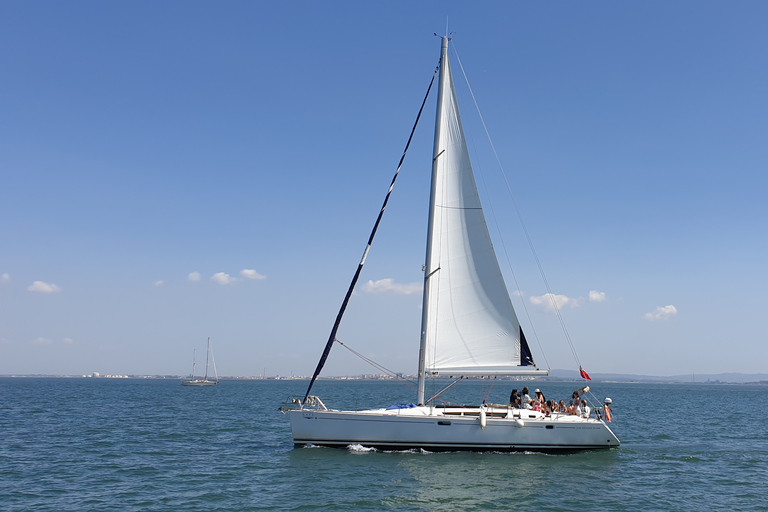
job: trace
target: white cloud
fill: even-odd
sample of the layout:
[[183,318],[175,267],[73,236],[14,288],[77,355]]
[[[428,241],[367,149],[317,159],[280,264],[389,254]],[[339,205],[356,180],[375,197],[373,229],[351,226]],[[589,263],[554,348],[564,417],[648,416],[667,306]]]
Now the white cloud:
[[201,277],[201,275],[199,272],[195,271],[196,272],[191,272],[188,276],[188,280],[194,282],[200,281]]
[[158,287],[162,285],[164,282],[163,280],[159,280],[153,283],[154,288],[155,287]]
[[579,307],[579,299],[570,298],[564,295],[557,295],[549,293],[542,296],[531,296],[529,300],[532,304],[541,306],[550,311],[555,311],[555,304],[558,310],[562,309],[567,306],[571,308]]
[[644,319],[651,321],[660,321],[667,320],[676,315],[677,315],[677,309],[672,305],[668,305],[663,307],[658,306],[654,312],[648,313],[644,315]]
[[256,279],[260,280],[262,279],[266,279],[266,276],[260,274],[256,271],[252,269],[244,269],[240,271],[240,275],[246,278],[251,279]]
[[11,281],[10,280],[10,275],[7,273],[3,273],[0,279],[0,281],[5,282]]
[[65,338],[61,341],[65,344],[68,345],[72,345],[74,342],[74,340],[70,338]]
[[593,290],[592,289],[589,293],[589,301],[592,302],[602,302],[606,300],[607,300],[607,298],[606,293]]
[[50,284],[40,281],[34,281],[32,285],[28,287],[29,292],[30,291],[42,293],[54,293],[59,292],[62,290],[54,284]]
[[220,272],[213,275],[210,279],[222,285],[226,285],[236,281],[236,279],[231,277],[228,273]]
[[34,344],[39,345],[49,345],[53,342],[51,340],[46,338],[40,337],[39,337],[34,340],[33,341]]
[[422,283],[409,283],[405,284],[395,283],[392,277],[375,281],[370,280],[362,287],[362,291],[366,293],[388,293],[388,292],[405,295],[409,295],[419,293],[422,291]]

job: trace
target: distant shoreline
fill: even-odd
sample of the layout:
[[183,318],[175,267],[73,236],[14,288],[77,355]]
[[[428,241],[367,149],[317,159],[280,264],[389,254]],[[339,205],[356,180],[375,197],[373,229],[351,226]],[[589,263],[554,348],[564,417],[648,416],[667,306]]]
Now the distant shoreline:
[[[768,374],[751,374],[726,373],[716,374],[666,376],[653,376],[626,374],[593,374],[593,379],[588,382],[601,383],[638,384],[678,384],[701,385],[768,385]],[[75,379],[116,380],[132,379],[159,380],[180,380],[188,376],[166,374],[148,375],[126,374],[119,375],[81,374],[76,375],[56,374],[2,374],[0,378],[52,378]],[[579,382],[586,382],[574,372],[566,370],[552,370],[548,377],[529,378],[499,377],[498,380],[507,381]],[[416,375],[399,375],[395,377],[382,374],[362,374],[364,375],[319,377],[320,380],[378,380],[395,381],[399,379],[409,381],[416,381]],[[295,380],[305,381],[310,379],[306,376],[281,376],[223,376],[219,380],[263,380],[272,381]]]

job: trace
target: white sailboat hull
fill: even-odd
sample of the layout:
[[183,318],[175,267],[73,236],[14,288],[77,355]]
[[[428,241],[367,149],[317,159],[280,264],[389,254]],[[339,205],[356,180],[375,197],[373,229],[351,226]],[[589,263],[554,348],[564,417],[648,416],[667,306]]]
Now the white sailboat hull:
[[295,445],[312,445],[341,447],[358,444],[368,447],[397,450],[419,448],[431,451],[527,451],[560,452],[618,447],[620,442],[607,425],[599,419],[553,414],[550,418],[534,411],[500,408],[487,409],[483,419],[480,408],[435,408],[422,406],[407,409],[354,411],[314,410],[288,410]]
[[218,384],[218,381],[214,381],[201,379],[196,380],[182,381],[182,385],[187,386],[194,386],[201,387],[214,386]]

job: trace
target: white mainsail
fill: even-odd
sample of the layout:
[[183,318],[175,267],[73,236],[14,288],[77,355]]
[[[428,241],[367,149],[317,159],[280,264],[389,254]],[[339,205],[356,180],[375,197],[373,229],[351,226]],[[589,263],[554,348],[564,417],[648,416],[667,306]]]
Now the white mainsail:
[[448,38],[443,38],[441,71],[436,121],[432,183],[422,325],[423,370],[428,375],[479,376],[541,373],[521,358],[521,330],[497,261],[482,209],[470,161],[447,55]]

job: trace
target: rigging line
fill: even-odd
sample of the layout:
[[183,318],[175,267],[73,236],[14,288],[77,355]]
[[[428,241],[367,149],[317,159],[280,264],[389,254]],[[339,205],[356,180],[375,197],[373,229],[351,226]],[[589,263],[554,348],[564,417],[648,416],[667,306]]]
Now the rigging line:
[[218,375],[217,369],[216,366],[215,359],[212,349],[210,353],[211,355],[211,360],[212,360],[217,381],[219,380]]
[[401,382],[407,384],[412,384],[398,378],[396,373],[389,369],[356,351],[342,342],[337,338],[335,341],[348,350],[372,366],[381,371]]
[[[429,400],[425,401],[425,405],[438,399],[438,397],[446,392],[451,389],[467,377],[460,376],[451,383],[441,389],[435,394],[430,396]],[[459,407],[464,407],[464,406],[448,401],[444,399],[440,399],[441,402]]]
[[533,245],[531,237],[525,224],[521,213],[513,196],[512,191],[496,149],[481,113],[475,97],[465,72],[454,43],[453,47],[457,60],[467,83],[472,98],[494,154],[503,176],[507,190],[533,256],[552,303],[553,308],[557,316],[567,342],[574,358],[579,366],[581,365],[561,314],[554,297],[540,261]]
[[591,390],[586,392],[595,400],[595,402],[599,405],[595,405],[592,401],[587,398],[588,404],[592,406],[593,409],[597,409],[600,405],[600,400]]
[[361,260],[357,268],[337,316],[333,327],[319,362],[316,368],[303,400],[305,402],[317,377],[321,371],[329,354],[335,339],[342,318],[359,277],[381,220],[408,150],[434,81],[439,69],[439,64],[434,72],[413,126],[404,150],[396,170],[369,238]]
[[[345,344],[338,339],[335,340],[335,341],[361,359],[377,369],[387,374],[399,382],[414,390],[418,390],[417,386],[413,385],[413,383],[397,377],[397,374],[360,353]],[[429,393],[424,393],[431,398],[429,401],[438,399],[438,395],[433,395]],[[454,405],[459,405],[444,399],[440,399],[443,403]]]
[[488,399],[496,382],[496,377],[493,377],[493,379],[489,388],[486,393],[484,390],[483,404],[484,403],[488,400]]

